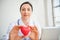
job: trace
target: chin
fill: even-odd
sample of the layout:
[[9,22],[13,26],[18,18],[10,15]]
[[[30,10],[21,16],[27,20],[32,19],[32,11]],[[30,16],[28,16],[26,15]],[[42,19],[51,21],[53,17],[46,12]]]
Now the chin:
[[24,17],[25,19],[29,19],[31,17]]

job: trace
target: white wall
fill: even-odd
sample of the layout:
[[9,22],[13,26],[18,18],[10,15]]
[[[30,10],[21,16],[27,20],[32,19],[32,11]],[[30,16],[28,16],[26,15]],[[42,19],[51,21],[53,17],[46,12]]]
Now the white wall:
[[[8,27],[10,23],[16,20],[20,17],[19,8],[20,4],[25,1],[27,1],[25,0],[0,0],[0,5],[1,3],[0,8],[0,37],[1,39],[2,35],[6,34],[7,30]],[[44,5],[44,1],[42,0],[37,0],[39,1],[35,0],[30,0],[30,2],[32,3],[34,11],[33,12],[33,17],[32,18],[36,20],[37,18],[40,23],[41,27],[45,26],[45,16]],[[27,0],[28,2],[29,0]]]
[[0,11],[1,9],[0,16],[1,17],[0,20],[1,21],[0,24],[1,22],[0,29],[0,39],[2,35],[6,34],[6,31],[9,25],[9,23],[10,23],[15,20],[19,17],[19,10],[17,5],[17,1],[15,0],[0,0],[1,6],[0,4],[1,8]]

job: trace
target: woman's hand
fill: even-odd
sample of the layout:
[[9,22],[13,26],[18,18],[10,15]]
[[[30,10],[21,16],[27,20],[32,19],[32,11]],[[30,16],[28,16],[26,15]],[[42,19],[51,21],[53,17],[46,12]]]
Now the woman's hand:
[[23,37],[22,36],[18,36],[19,26],[14,26],[10,32],[9,35],[9,40],[19,40]]
[[38,31],[35,25],[34,27],[30,27],[31,29],[31,33],[29,37],[32,39],[30,40],[38,40]]

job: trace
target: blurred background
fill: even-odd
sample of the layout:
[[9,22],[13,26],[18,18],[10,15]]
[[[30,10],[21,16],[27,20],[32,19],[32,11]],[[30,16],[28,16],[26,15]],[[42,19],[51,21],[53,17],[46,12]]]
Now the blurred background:
[[[36,22],[38,19],[38,23],[39,22],[42,29],[42,33],[41,40],[60,40],[60,0],[0,0],[0,40],[2,40],[3,36],[6,34],[9,24],[14,21],[21,17],[20,13],[19,8],[21,4],[22,3],[26,1],[29,1],[33,6],[33,10],[32,17]],[[37,20],[36,21],[36,19],[37,19]]]

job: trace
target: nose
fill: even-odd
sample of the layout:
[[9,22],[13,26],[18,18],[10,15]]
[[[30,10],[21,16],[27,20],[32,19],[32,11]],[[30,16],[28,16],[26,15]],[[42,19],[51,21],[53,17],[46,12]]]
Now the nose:
[[28,10],[25,10],[25,14],[29,13],[28,12]]
[[25,12],[27,13],[29,11],[26,10]]

